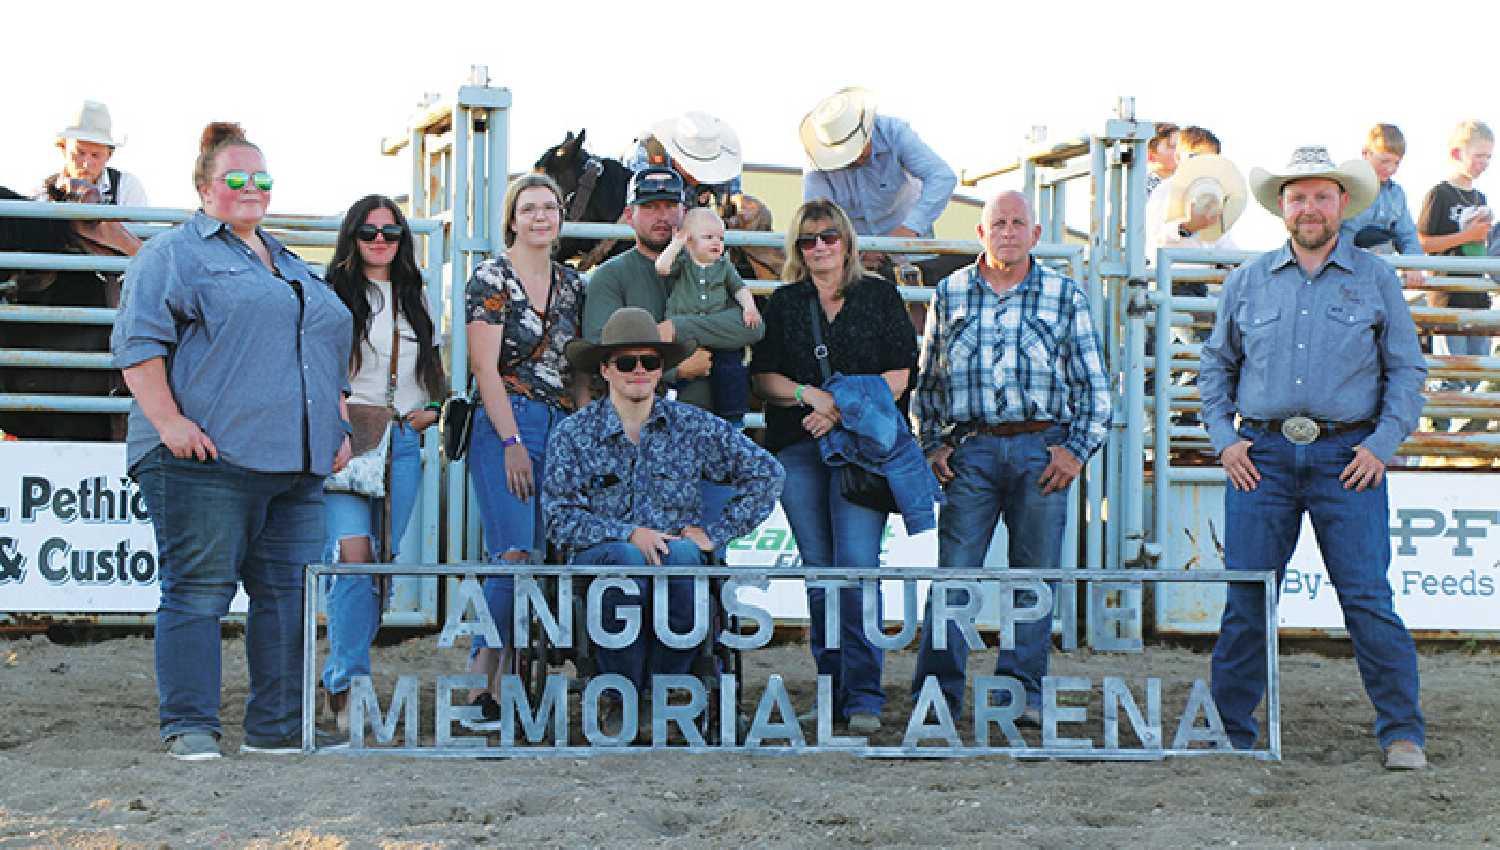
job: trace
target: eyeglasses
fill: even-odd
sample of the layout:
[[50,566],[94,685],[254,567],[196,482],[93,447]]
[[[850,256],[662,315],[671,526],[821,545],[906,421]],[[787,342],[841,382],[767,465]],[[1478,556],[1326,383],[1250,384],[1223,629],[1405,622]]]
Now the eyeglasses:
[[632,355],[627,354],[615,357],[610,360],[615,369],[623,373],[635,372],[638,364],[648,372],[655,371],[661,368],[663,363],[661,355],[655,354]]
[[401,225],[392,223],[377,227],[371,224],[362,224],[357,227],[354,235],[361,242],[374,242],[377,236],[383,236],[386,242],[397,242],[403,235],[406,229]]
[[262,171],[251,173],[241,170],[233,170],[223,173],[222,178],[225,185],[231,190],[238,191],[244,189],[253,181],[256,188],[262,191],[270,191],[273,186],[273,178],[269,173]]
[[561,209],[560,205],[554,202],[549,202],[541,204],[534,204],[530,203],[522,205],[516,209],[517,216],[532,216],[540,214],[555,215],[560,213]]
[[842,238],[838,230],[834,228],[828,228],[815,234],[807,234],[799,235],[795,241],[798,248],[802,250],[810,250],[817,241],[826,246],[834,246],[839,244]]

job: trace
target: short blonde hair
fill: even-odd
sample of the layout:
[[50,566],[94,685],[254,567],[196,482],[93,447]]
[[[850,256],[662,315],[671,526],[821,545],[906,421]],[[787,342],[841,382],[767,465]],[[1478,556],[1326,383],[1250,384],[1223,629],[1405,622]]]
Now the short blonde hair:
[[[520,193],[527,189],[540,187],[549,189],[556,199],[561,212],[564,202],[560,188],[553,178],[540,172],[524,173],[509,184],[503,203],[502,224],[502,236],[504,244],[507,248],[512,246],[515,240],[514,227],[517,201]],[[562,211],[562,217],[566,218],[566,213]]]
[[715,210],[709,207],[696,207],[687,211],[683,220],[683,227],[684,231],[690,230],[689,225],[701,221],[706,223],[711,222],[717,224],[721,227],[725,227],[725,223]]
[[1494,133],[1486,123],[1477,119],[1470,119],[1462,122],[1454,129],[1449,140],[1450,151],[1455,149],[1466,148],[1476,140],[1493,144],[1495,140]]
[[848,290],[863,277],[865,273],[859,257],[856,235],[851,221],[839,205],[828,198],[818,198],[805,202],[797,208],[787,229],[786,244],[786,259],[783,269],[783,280],[787,282],[797,282],[811,277],[796,243],[808,221],[828,221],[839,234],[843,252],[844,272],[839,291],[840,296],[847,294]]
[[1382,152],[1404,157],[1406,153],[1406,141],[1403,133],[1396,125],[1384,123],[1377,123],[1370,129],[1364,149],[1374,152]]

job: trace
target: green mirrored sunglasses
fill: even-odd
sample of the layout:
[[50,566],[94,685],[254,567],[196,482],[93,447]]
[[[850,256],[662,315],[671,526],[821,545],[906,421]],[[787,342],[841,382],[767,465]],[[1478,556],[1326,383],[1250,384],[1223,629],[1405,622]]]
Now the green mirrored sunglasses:
[[271,191],[273,184],[273,178],[269,173],[261,171],[252,174],[242,170],[232,170],[224,173],[222,177],[223,182],[229,189],[237,191],[243,189],[253,181],[256,188],[262,191]]

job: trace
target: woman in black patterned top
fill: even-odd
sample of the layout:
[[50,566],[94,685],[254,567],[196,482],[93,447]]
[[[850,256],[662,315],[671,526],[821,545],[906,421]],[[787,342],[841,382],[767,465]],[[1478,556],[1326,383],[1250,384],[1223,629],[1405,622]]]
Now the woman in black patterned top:
[[[774,291],[764,312],[765,337],[756,345],[750,368],[758,394],[767,401],[765,445],[787,469],[781,502],[805,566],[878,567],[886,514],[847,501],[841,496],[837,471],[824,463],[816,441],[839,423],[839,412],[831,394],[819,388],[824,379],[814,354],[813,304],[832,371],[846,375],[882,375],[903,412],[917,356],[916,335],[898,290],[888,280],[866,274],[861,266],[854,231],[844,210],[825,198],[802,204],[788,229],[787,262],[782,278],[790,282]],[[866,736],[878,730],[885,697],[880,681],[884,654],[863,635],[863,592],[856,587],[840,591],[840,649],[828,649],[824,633],[824,592],[818,588],[808,589],[811,649],[819,673],[833,677],[835,716],[847,719],[849,732]]]
[[[470,360],[482,401],[474,419],[469,463],[482,516],[487,559],[492,562],[530,562],[544,551],[545,538],[537,489],[551,431],[578,404],[587,380],[575,381],[562,352],[567,342],[579,335],[584,281],[579,272],[552,259],[562,220],[562,198],[558,186],[546,175],[528,174],[516,179],[507,190],[503,209],[505,252],[476,267],[466,291],[467,331]],[[495,576],[485,581],[485,599],[507,650],[488,648],[476,637],[470,670],[490,677],[490,689],[471,694],[472,702],[481,706],[487,719],[498,717],[498,674],[511,666],[513,579]]]

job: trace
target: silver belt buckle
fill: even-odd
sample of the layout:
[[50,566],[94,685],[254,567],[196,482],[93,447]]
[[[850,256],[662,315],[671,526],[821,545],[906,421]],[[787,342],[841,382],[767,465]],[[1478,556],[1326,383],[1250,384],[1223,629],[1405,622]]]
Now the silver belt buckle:
[[1285,419],[1281,426],[1281,433],[1290,442],[1296,445],[1307,445],[1317,440],[1320,434],[1320,426],[1313,420],[1304,416],[1296,416]]

